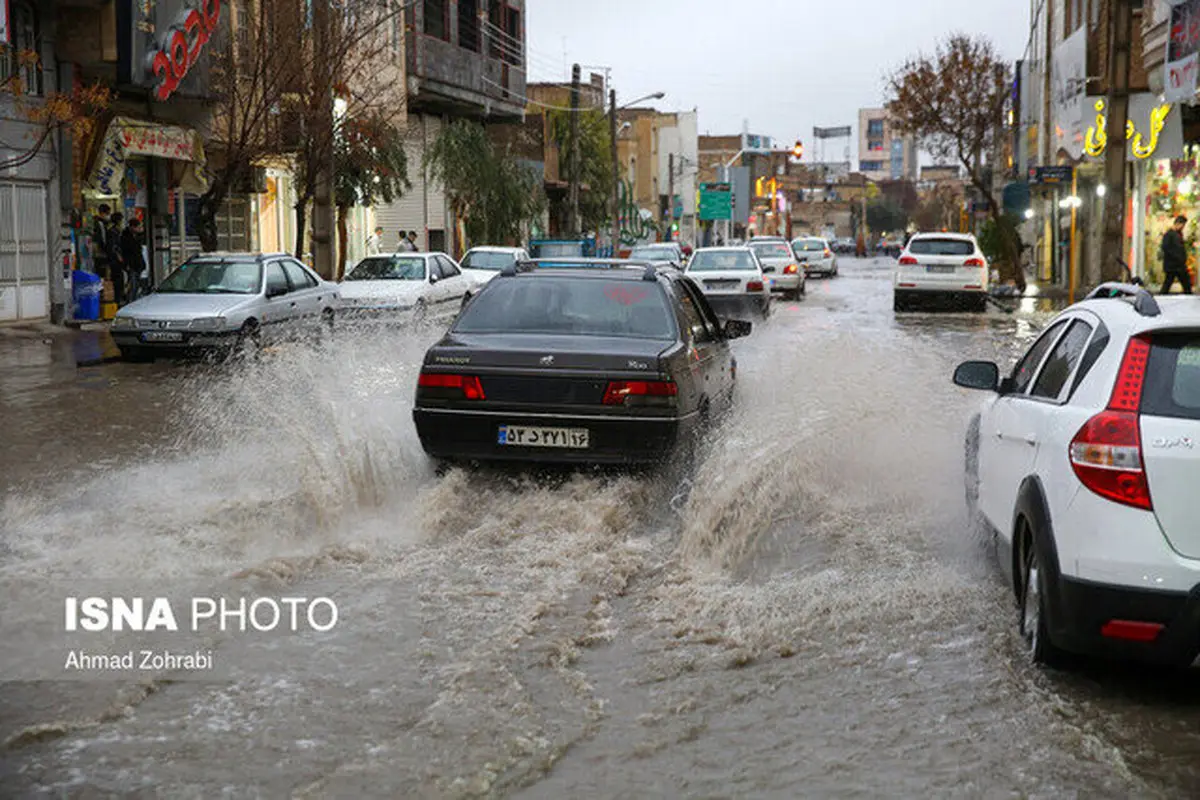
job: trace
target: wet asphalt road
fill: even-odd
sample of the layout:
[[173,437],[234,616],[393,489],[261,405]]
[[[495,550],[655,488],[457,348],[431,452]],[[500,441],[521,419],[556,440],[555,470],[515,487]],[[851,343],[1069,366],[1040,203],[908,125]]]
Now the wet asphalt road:
[[244,366],[88,364],[107,354],[104,338],[0,338],[0,492],[0,595],[10,627],[20,623],[31,584],[51,595],[117,584],[143,591],[237,583],[250,590],[336,598],[340,624],[330,633],[270,639],[221,635],[209,643],[226,668],[219,680],[151,673],[143,683],[110,679],[9,681],[0,685],[0,796],[323,797],[1192,797],[1200,794],[1200,688],[1195,674],[1085,663],[1064,674],[1027,665],[1014,632],[1016,610],[996,574],[988,547],[966,531],[961,436],[977,398],[949,384],[954,363],[988,357],[1009,365],[1051,315],[1031,305],[1011,314],[892,314],[888,261],[844,259],[840,278],[810,282],[807,300],[778,303],[772,319],[739,344],[738,410],[712,438],[694,474],[533,476],[489,472],[433,475],[411,430],[411,394],[421,353],[436,335],[342,336],[324,349],[291,348]]

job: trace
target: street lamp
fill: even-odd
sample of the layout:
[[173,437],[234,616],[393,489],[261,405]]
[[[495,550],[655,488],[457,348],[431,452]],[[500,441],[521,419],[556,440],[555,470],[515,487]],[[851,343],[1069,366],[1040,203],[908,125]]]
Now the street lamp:
[[609,95],[610,103],[610,110],[609,114],[612,185],[611,191],[612,235],[613,257],[617,256],[620,238],[619,201],[619,182],[617,132],[617,112],[649,99],[662,100],[666,93],[658,92],[637,99],[618,108],[616,104],[616,94],[615,89],[610,89]]

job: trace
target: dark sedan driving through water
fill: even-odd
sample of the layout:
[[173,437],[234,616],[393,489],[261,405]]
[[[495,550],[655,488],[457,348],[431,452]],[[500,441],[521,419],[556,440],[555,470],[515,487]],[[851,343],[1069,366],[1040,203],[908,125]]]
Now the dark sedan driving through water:
[[444,337],[427,352],[418,381],[413,418],[422,444],[429,456],[443,461],[480,460],[621,464],[665,462],[732,403],[737,368],[729,340],[750,334],[750,323],[732,320],[722,325],[694,283],[675,269],[625,261],[559,260],[507,268],[468,304]]

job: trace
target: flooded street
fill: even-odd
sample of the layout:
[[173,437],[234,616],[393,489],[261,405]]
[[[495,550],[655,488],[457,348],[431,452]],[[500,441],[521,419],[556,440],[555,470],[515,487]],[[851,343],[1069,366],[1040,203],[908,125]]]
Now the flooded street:
[[104,337],[0,339],[0,600],[12,631],[31,586],[60,598],[91,586],[124,584],[126,595],[234,582],[276,593],[335,598],[340,616],[335,630],[266,640],[221,634],[208,644],[229,669],[219,680],[155,673],[139,683],[94,679],[0,682],[0,796],[351,797],[1184,797],[1200,795],[1200,682],[1195,674],[1089,664],[1065,674],[1028,666],[1015,633],[1016,610],[988,546],[967,528],[962,471],[962,434],[979,397],[951,385],[953,365],[968,358],[995,359],[1007,368],[1052,314],[1031,304],[1012,313],[893,315],[889,260],[843,259],[839,278],[810,281],[805,301],[777,302],[771,319],[738,343],[738,403],[689,475],[534,475],[456,469],[437,477],[421,451],[410,416],[421,355],[438,334],[342,335],[319,349],[287,349],[245,365],[107,363]]

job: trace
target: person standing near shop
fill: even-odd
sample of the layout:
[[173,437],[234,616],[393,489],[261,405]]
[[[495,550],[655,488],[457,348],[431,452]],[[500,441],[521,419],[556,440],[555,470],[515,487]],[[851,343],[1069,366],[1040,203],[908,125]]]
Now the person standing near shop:
[[398,243],[397,252],[411,252],[415,250],[408,238],[408,233],[404,230],[400,230]]
[[382,251],[382,247],[384,228],[381,226],[377,226],[372,235],[368,237],[366,244],[367,255],[379,255]]
[[420,249],[417,243],[417,232],[414,230],[409,232],[408,236],[408,240],[410,244],[410,250],[413,252],[420,252]]
[[94,272],[102,278],[108,277],[109,265],[108,242],[108,231],[111,223],[110,216],[111,208],[106,204],[100,204],[93,220],[91,236],[91,253]]
[[122,243],[124,216],[118,212],[111,215],[107,235],[106,247],[109,261],[109,277],[113,290],[113,300],[119,307],[124,301],[126,286],[126,269],[124,263]]
[[1185,294],[1192,294],[1191,282],[1187,267],[1188,258],[1186,244],[1182,234],[1187,222],[1186,216],[1180,215],[1175,218],[1172,228],[1163,235],[1161,246],[1161,251],[1165,276],[1161,294],[1169,294],[1175,281],[1178,280]]
[[146,266],[143,251],[144,238],[141,219],[134,217],[121,235],[121,248],[128,290],[125,295],[120,297],[119,302],[131,302],[136,299],[137,287]]

